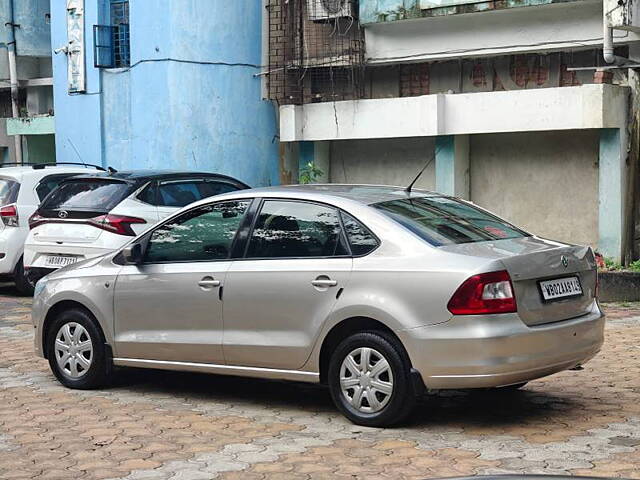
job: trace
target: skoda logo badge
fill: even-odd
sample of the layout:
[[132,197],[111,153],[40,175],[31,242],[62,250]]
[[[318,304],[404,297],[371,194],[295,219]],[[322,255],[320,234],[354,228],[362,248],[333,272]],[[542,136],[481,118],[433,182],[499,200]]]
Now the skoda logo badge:
[[568,268],[568,264],[569,264],[568,258],[564,255],[562,255],[560,261],[561,259],[561,263],[565,269]]
[[62,210],[58,212],[58,217],[63,219],[68,217],[68,212],[66,211]]

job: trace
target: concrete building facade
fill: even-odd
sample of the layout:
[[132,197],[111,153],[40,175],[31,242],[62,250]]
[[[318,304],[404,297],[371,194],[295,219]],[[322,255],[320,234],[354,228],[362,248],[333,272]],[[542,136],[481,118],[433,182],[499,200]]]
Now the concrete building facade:
[[234,176],[253,186],[260,186],[278,183],[278,134],[276,112],[268,100],[263,100],[262,59],[263,6],[256,0],[213,1],[209,0],[67,0],[54,3],[51,24],[53,48],[59,52],[53,60],[57,145],[57,158],[62,161],[81,161],[100,164],[118,169],[162,168],[213,171]]
[[[609,258],[630,260],[638,257],[638,217],[637,74],[635,69],[640,29],[629,21],[635,15],[608,18],[624,5],[598,0],[529,0],[522,2],[469,2],[458,0],[348,0],[341,2],[270,0],[269,93],[279,106],[282,163],[293,179],[299,166],[314,161],[331,182],[408,184],[425,164],[429,164],[418,186],[466,198],[543,237],[590,245]],[[605,48],[609,38],[615,50]]]
[[0,0],[0,163],[28,162],[33,163],[55,162],[54,116],[53,103],[53,84],[51,60],[50,15],[49,0]]

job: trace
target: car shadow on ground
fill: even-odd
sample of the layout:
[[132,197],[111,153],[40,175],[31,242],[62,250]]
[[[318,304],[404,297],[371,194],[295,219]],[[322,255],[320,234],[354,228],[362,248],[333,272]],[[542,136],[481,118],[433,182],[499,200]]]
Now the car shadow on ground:
[[14,284],[5,282],[0,282],[0,296],[7,296],[23,298],[17,291]]
[[[129,368],[118,369],[110,388],[163,396],[170,395],[188,402],[205,402],[224,403],[252,409],[263,407],[283,411],[295,410],[322,414],[339,415],[325,386],[302,383],[205,374]],[[539,390],[525,389],[513,391],[481,390],[436,392],[421,398],[413,413],[403,426],[411,428],[460,428],[492,426],[510,426],[543,420],[552,423],[562,423],[567,411],[583,408],[581,403],[574,399]]]

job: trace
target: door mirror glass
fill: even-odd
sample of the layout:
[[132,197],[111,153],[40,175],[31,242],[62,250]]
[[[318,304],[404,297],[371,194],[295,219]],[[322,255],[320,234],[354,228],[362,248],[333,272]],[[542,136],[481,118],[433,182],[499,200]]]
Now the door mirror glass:
[[141,243],[134,243],[125,247],[122,251],[122,256],[125,264],[131,265],[135,265],[141,263],[143,258],[143,251]]

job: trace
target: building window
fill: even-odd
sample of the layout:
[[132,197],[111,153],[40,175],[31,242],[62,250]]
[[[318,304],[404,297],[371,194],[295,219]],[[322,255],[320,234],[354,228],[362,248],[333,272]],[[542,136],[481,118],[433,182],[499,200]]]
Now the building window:
[[111,24],[114,28],[113,39],[115,63],[117,67],[130,66],[129,18],[129,0],[111,0],[111,7],[110,12],[111,20]]
[[94,25],[94,65],[98,68],[120,68],[130,66],[129,0],[109,0],[109,13],[110,25]]

